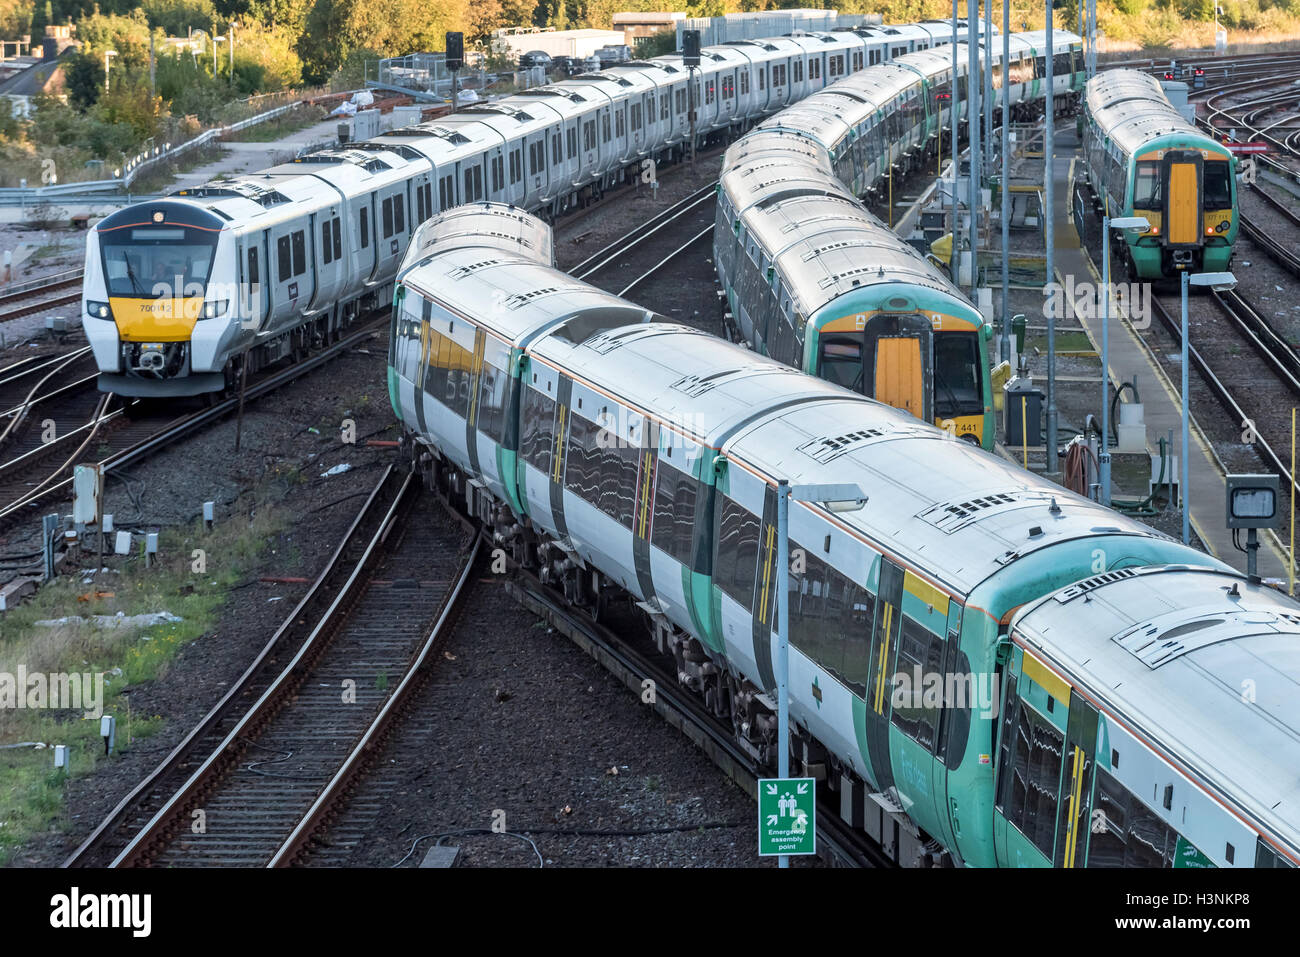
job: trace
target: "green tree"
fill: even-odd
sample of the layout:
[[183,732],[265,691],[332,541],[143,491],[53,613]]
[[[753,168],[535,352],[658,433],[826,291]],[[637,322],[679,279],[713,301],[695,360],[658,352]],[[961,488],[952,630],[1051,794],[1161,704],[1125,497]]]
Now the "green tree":
[[191,28],[206,29],[218,15],[211,0],[141,0],[140,7],[144,12],[150,26],[160,28],[167,36],[186,36]]
[[65,87],[72,105],[83,110],[94,104],[102,93],[104,77],[102,62],[85,52],[72,55],[64,68]]
[[446,32],[450,30],[466,31],[470,18],[469,12],[470,0],[444,0],[431,4],[424,0],[316,0],[307,19],[305,34],[297,45],[304,64],[304,71],[311,79],[322,80],[344,63],[352,52],[360,48],[369,48],[388,56],[397,56],[419,51],[443,50]]

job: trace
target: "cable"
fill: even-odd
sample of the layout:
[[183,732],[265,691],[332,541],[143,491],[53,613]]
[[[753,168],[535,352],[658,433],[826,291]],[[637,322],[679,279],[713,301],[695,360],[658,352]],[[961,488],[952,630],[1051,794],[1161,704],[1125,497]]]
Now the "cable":
[[1067,447],[1063,471],[1064,486],[1080,495],[1088,496],[1089,462],[1095,469],[1098,465],[1097,458],[1086,442],[1076,438]]
[[1111,400],[1110,415],[1110,427],[1115,446],[1118,445],[1117,418],[1116,411],[1121,396],[1125,389],[1131,390],[1134,403],[1140,403],[1141,399],[1135,384],[1122,381]]

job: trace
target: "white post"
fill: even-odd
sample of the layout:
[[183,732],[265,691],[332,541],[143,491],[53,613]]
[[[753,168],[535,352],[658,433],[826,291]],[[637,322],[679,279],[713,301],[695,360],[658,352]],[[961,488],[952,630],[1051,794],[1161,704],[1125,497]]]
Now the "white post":
[[980,114],[981,76],[978,41],[978,27],[979,19],[978,0],[968,0],[968,83],[967,92],[968,112],[969,180],[968,199],[970,220],[969,233],[971,273],[970,278],[970,298],[977,301],[978,274],[978,253],[977,210],[980,186],[982,182],[982,156],[980,142]]
[[[1044,171],[1046,209],[1044,210],[1047,282],[1054,282],[1054,171],[1053,24],[1052,0],[1045,0],[1046,18],[1045,80],[1046,84],[1045,109]],[[1056,368],[1055,341],[1056,324],[1053,312],[1049,309],[1047,319],[1047,412],[1046,435],[1046,473],[1051,476],[1058,472],[1057,453],[1058,431],[1055,379]]]
[[1102,298],[1102,378],[1101,392],[1102,410],[1102,434],[1099,447],[1100,495],[1101,504],[1109,506],[1111,502],[1111,456],[1109,450],[1109,383],[1108,376],[1110,301],[1110,261],[1109,244],[1110,216],[1103,216],[1103,278],[1101,294]]
[[[788,515],[790,488],[787,480],[781,479],[777,486],[777,593],[776,597],[778,666],[777,677],[778,714],[778,777],[785,779],[789,777],[788,649]],[[778,868],[786,868],[790,865],[788,855],[779,855]]]
[[1003,68],[1003,85],[1001,131],[1001,241],[1002,248],[1001,281],[1002,340],[999,359],[1008,362],[1010,358],[1009,272],[1009,136],[1010,108],[1009,97],[1010,83],[1008,74],[1010,43],[1010,0],[1003,0],[1002,38],[1003,42],[1002,64]]
[[1185,544],[1190,544],[1189,477],[1190,443],[1189,375],[1188,371],[1190,350],[1189,341],[1188,302],[1190,276],[1185,270],[1181,275],[1181,396],[1182,408],[1181,425],[1182,429],[1180,453],[1181,457],[1180,498],[1182,506],[1182,539]]

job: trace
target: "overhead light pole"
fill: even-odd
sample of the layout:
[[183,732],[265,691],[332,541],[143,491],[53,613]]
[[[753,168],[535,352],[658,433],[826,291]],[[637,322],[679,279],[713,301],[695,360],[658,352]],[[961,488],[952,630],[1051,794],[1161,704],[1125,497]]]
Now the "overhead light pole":
[[1102,413],[1102,433],[1099,452],[1100,503],[1109,507],[1111,503],[1111,457],[1109,449],[1110,423],[1109,418],[1110,401],[1109,388],[1109,336],[1111,289],[1109,236],[1112,229],[1146,231],[1151,227],[1146,217],[1120,217],[1112,219],[1107,214],[1103,219],[1103,271],[1102,294],[1102,380],[1101,391]]
[[958,251],[959,223],[959,209],[958,194],[960,159],[959,136],[959,87],[958,32],[959,0],[952,0],[952,73],[950,101],[951,145],[953,158],[952,171],[952,241],[949,268],[954,284],[960,286],[960,259]]
[[981,78],[978,37],[979,12],[978,0],[968,0],[967,8],[968,20],[968,74],[967,95],[968,111],[969,201],[970,285],[972,302],[977,300],[978,272],[978,249],[977,212],[978,192],[982,177],[980,170],[982,163],[980,139],[980,105]]
[[109,90],[110,76],[110,58],[118,55],[118,51],[114,50],[108,50],[104,51],[105,89],[106,94]]
[[[1045,228],[1046,263],[1046,283],[1054,282],[1054,161],[1053,36],[1053,0],[1045,0],[1046,12],[1045,51],[1045,78],[1044,193],[1046,208],[1043,212]],[[1055,341],[1056,325],[1054,311],[1049,309],[1047,317],[1047,384],[1046,471],[1050,476],[1058,473],[1057,452],[1058,430],[1055,380],[1056,366]]]
[[1010,361],[1009,260],[1009,219],[1010,215],[1009,194],[1009,119],[1010,115],[1009,92],[1011,84],[1008,74],[1010,46],[1009,39],[1010,0],[1003,0],[1002,35],[1002,72],[1001,159],[1000,191],[1001,195],[1001,285],[1002,339],[1000,353],[1001,361]]
[[[777,636],[778,778],[789,778],[789,714],[788,691],[789,669],[788,621],[789,601],[789,500],[817,503],[831,511],[841,512],[861,509],[869,499],[857,484],[790,485],[787,479],[780,479],[777,488],[777,580],[776,584]],[[780,868],[789,867],[788,855],[781,855],[777,863]]]
[[1182,507],[1182,539],[1185,544],[1190,544],[1189,472],[1190,446],[1189,341],[1188,299],[1190,286],[1207,287],[1217,291],[1230,291],[1238,284],[1232,272],[1201,273],[1193,274],[1184,271],[1181,275],[1181,394],[1182,412],[1180,496]]

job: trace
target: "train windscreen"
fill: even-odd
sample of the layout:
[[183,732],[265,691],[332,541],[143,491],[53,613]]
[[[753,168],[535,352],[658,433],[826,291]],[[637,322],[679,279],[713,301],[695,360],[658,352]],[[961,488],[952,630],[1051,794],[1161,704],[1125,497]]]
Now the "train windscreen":
[[976,333],[958,332],[936,333],[934,341],[934,406],[936,419],[944,419],[979,414],[984,411],[978,342]]
[[159,226],[121,227],[105,234],[101,240],[108,293],[113,297],[152,298],[183,298],[203,295],[210,275],[217,239],[217,232],[171,224]]
[[1232,205],[1229,163],[1225,161],[1209,161],[1204,164],[1203,180],[1204,188],[1203,203],[1206,210],[1230,209]]

